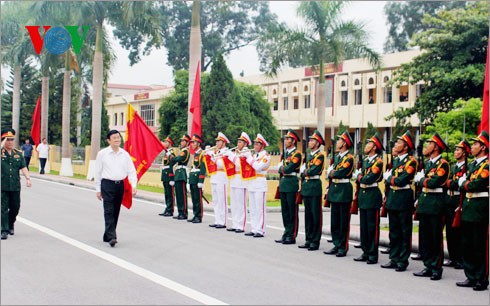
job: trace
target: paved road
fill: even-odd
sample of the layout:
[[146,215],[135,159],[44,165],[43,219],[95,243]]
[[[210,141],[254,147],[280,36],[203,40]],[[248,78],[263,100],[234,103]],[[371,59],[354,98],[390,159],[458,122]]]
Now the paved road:
[[[347,257],[339,258],[324,255],[321,251],[311,252],[299,249],[295,245],[285,246],[272,242],[281,235],[280,213],[268,214],[268,229],[265,238],[253,238],[207,227],[214,217],[207,213],[202,224],[193,224],[157,216],[163,206],[149,201],[135,200],[132,210],[122,209],[118,231],[119,242],[114,249],[102,242],[103,216],[101,203],[97,201],[93,190],[34,179],[32,189],[24,188],[20,215],[15,236],[1,242],[1,304],[179,304],[415,304],[488,305],[490,292],[475,292],[470,289],[456,287],[454,282],[465,279],[462,270],[445,269],[443,279],[437,282],[412,276],[412,272],[422,269],[421,262],[412,262],[407,272],[400,273],[353,261],[360,253],[359,249],[351,248]],[[325,240],[320,249],[331,248]],[[381,262],[387,262],[387,255],[381,255]],[[304,235],[300,235],[299,242],[304,242]]]

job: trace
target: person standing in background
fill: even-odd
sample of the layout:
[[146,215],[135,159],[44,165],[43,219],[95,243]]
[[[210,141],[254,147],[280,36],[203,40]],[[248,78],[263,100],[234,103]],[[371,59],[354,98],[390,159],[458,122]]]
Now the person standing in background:
[[25,162],[27,169],[28,171],[30,162],[32,156],[33,146],[30,142],[29,139],[26,139],[24,144],[22,145],[21,150],[23,151]]
[[38,153],[38,155],[40,162],[40,174],[45,174],[45,169],[46,163],[48,159],[49,155],[49,151],[50,149],[46,138],[43,138],[41,143],[37,145],[36,149]]

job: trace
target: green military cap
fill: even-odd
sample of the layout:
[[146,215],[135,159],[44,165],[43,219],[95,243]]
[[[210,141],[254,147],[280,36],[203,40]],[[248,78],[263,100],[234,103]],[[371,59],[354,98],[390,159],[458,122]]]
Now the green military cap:
[[382,151],[384,151],[385,150],[380,139],[379,133],[377,131],[372,137],[367,140],[367,142],[373,142],[377,148],[378,149]]
[[410,150],[414,150],[414,148],[415,148],[413,143],[411,134],[409,130],[408,130],[401,136],[397,136],[397,138],[403,140],[409,146]]
[[471,139],[471,140],[476,141],[481,143],[488,148],[489,148],[489,136],[487,132],[488,131],[482,130],[480,134],[476,137]]
[[324,139],[321,134],[318,130],[315,130],[313,134],[310,136],[309,137],[310,139],[314,139],[318,141],[320,145],[325,145],[325,143]]
[[437,132],[435,132],[433,136],[429,139],[425,141],[429,142],[433,142],[437,144],[441,150],[444,150],[448,148],[447,144],[445,143]]
[[454,147],[459,148],[460,148],[464,150],[467,154],[470,154],[471,152],[471,148],[469,143],[464,139],[459,142],[461,143],[459,143]]
[[343,140],[347,144],[348,148],[351,148],[353,145],[353,141],[350,135],[347,131],[345,131],[341,134],[336,136],[339,138]]

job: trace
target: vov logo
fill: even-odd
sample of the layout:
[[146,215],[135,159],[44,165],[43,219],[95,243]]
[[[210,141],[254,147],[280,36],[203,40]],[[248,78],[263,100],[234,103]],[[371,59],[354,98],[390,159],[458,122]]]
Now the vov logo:
[[42,38],[39,32],[40,26],[25,26],[30,36],[35,52],[39,55],[44,45],[49,52],[58,55],[65,53],[72,45],[75,53],[79,54],[83,42],[89,29],[89,26],[82,26],[83,33],[81,38],[78,31],[79,26],[69,26],[59,27],[43,26],[44,30],[44,37]]

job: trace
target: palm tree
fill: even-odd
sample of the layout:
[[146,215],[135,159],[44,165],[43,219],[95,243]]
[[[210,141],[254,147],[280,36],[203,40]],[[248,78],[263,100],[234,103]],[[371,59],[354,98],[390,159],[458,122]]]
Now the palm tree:
[[356,57],[365,57],[372,65],[377,66],[381,64],[379,55],[368,46],[368,35],[365,31],[363,24],[352,21],[341,21],[341,13],[347,2],[339,1],[311,1],[300,3],[297,12],[299,16],[303,18],[306,24],[306,29],[291,29],[282,24],[260,38],[257,46],[262,68],[270,76],[276,75],[279,68],[284,64],[297,65],[320,65],[320,74],[317,101],[318,108],[317,119],[317,128],[324,137],[325,129],[325,102],[326,93],[324,73],[324,63],[332,62],[337,67],[343,60]]
[[189,110],[191,105],[194,87],[197,65],[201,58],[201,40],[200,17],[199,0],[194,0],[193,3],[192,16],[190,37],[189,60],[189,74],[188,107],[188,117],[187,132],[191,134],[192,120],[192,115]]

